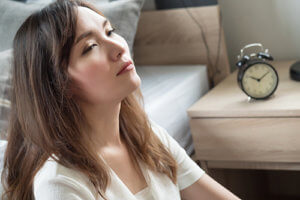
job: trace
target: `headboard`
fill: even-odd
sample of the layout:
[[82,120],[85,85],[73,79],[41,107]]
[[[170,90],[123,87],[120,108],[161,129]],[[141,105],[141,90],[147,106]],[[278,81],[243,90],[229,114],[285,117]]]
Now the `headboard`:
[[[225,78],[230,73],[230,69],[224,37],[223,29],[220,22],[220,12],[218,4],[213,6],[195,7],[163,10],[147,11],[143,11],[141,14],[135,38],[133,50],[133,58],[136,65],[143,65],[194,64],[205,64],[208,68],[208,76],[212,87]],[[202,36],[205,35],[206,43],[208,48],[211,62],[208,61],[207,50]],[[197,25],[192,19],[193,16],[201,26],[203,31],[201,36],[201,31]],[[217,61],[218,48],[219,50],[219,60]],[[192,17],[191,17],[187,11],[189,11]]]

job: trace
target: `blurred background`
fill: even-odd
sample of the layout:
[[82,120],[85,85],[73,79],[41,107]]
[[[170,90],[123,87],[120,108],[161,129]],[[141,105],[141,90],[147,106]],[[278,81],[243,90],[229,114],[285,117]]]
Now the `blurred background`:
[[[109,3],[116,1],[121,4],[109,5],[112,12],[106,12],[119,14],[122,9],[128,16],[123,17],[124,24],[117,24],[120,18],[115,18],[111,13],[112,21],[120,26],[120,34],[126,38],[133,53],[138,72],[142,79],[142,91],[145,97],[146,109],[149,116],[165,128],[193,158],[195,152],[193,145],[188,116],[186,110],[223,80],[237,69],[235,65],[240,49],[244,46],[251,43],[262,43],[269,51],[275,60],[300,60],[300,0],[158,0],[145,0],[140,8],[136,2],[144,0],[129,1],[132,7],[124,8],[121,0],[90,0],[94,2]],[[230,169],[210,169],[209,173],[214,178],[243,199],[260,200],[270,199],[293,200],[300,199],[300,172],[296,170]],[[10,51],[8,51],[11,47],[8,41],[12,41],[13,35],[27,14],[41,7],[34,4],[46,5],[54,0],[19,0],[18,4],[13,4],[18,0],[0,0],[0,123],[0,131],[5,130],[10,106],[7,92],[9,88]],[[15,6],[24,8],[25,15],[16,10],[16,15],[22,15],[15,19],[10,14],[5,6],[13,10]],[[131,34],[126,28],[127,24],[131,29]],[[135,17],[129,16],[130,12],[135,13]],[[5,140],[4,134],[0,137]]]

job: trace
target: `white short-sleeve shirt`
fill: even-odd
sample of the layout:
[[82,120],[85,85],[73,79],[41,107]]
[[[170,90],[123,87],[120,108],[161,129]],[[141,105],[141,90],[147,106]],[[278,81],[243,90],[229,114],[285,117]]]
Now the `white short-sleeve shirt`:
[[[118,177],[115,172],[111,169],[111,182],[108,186],[105,193],[106,197],[110,200],[118,200],[122,199],[131,200],[164,200],[169,199],[176,200],[180,200],[180,191],[191,185],[199,179],[205,172],[187,155],[185,151],[167,132],[167,131],[152,120],[150,120],[153,131],[157,134],[163,144],[167,146],[178,164],[177,179],[177,184],[174,184],[167,175],[150,170],[143,162],[138,162],[140,166],[147,183],[148,187],[137,193],[134,195]],[[103,198],[97,197],[94,187],[85,175],[72,169],[67,168],[57,163],[51,158],[49,158],[35,176],[34,181],[34,195],[36,200],[99,200]]]

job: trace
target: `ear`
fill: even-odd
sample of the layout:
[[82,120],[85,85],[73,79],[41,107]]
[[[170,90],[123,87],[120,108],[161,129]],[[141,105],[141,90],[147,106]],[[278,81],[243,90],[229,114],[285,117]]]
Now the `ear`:
[[67,71],[69,78],[73,83],[78,82],[75,80],[80,80],[80,76],[81,76],[80,72],[73,66],[68,66]]
[[67,93],[68,97],[73,97],[71,96],[76,95],[76,91],[78,91],[78,89],[79,89],[75,80],[76,80],[76,77],[77,73],[75,69],[71,66],[69,65],[67,69],[67,74],[69,78],[68,84],[67,89],[68,87],[68,91]]
[[75,71],[71,65],[68,65],[67,72],[71,79],[75,74]]

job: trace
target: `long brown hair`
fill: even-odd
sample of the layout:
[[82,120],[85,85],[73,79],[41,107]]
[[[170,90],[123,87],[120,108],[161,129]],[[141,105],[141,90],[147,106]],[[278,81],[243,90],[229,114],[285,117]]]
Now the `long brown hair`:
[[[85,174],[94,185],[99,195],[105,198],[105,191],[110,180],[107,167],[93,148],[91,135],[82,133],[83,128],[87,121],[80,108],[73,97],[70,88],[71,82],[67,72],[70,50],[74,42],[77,16],[75,7],[80,6],[88,7],[101,15],[104,15],[90,4],[79,0],[58,0],[28,17],[16,33],[13,44],[13,59],[10,121],[8,131],[8,142],[4,160],[4,167],[1,178],[5,193],[1,196],[11,200],[34,200],[33,181],[36,174],[46,161],[50,157],[63,166],[77,170]],[[121,135],[124,139],[132,157],[139,159],[147,164],[150,169],[167,175],[175,184],[177,167],[175,160],[153,131],[149,120],[144,110],[144,99],[139,88],[122,100],[119,119]]]

